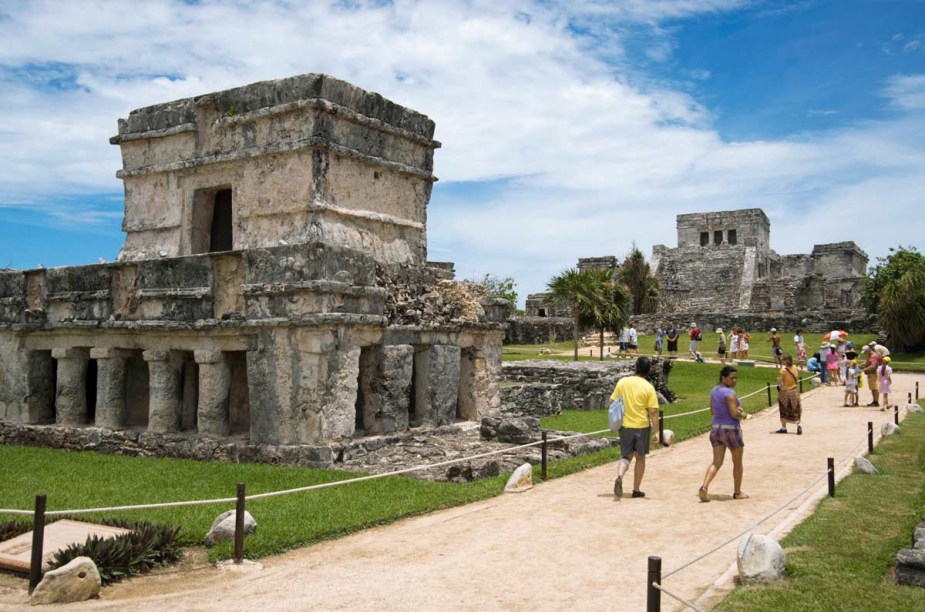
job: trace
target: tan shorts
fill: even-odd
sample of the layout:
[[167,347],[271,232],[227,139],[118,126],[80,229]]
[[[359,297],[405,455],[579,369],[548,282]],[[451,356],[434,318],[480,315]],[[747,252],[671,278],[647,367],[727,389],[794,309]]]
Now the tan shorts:
[[875,374],[868,374],[867,377],[868,384],[871,391],[879,391],[878,384],[878,376]]

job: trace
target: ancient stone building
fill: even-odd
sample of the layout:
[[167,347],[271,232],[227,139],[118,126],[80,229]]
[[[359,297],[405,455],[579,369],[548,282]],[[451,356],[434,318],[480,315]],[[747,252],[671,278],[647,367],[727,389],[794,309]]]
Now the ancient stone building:
[[[55,424],[56,436],[112,437],[113,445],[155,446],[169,438],[173,454],[198,456],[194,446],[208,439],[234,448],[234,456],[326,464],[329,444],[359,436],[400,432],[418,424],[440,425],[492,415],[499,409],[498,371],[507,301],[483,300],[473,287],[453,281],[453,265],[426,262],[426,210],[433,182],[434,123],[426,116],[329,76],[308,74],[138,109],[122,120],[111,142],[121,147],[125,196],[125,243],[115,263],[0,273],[0,426],[0,441],[48,442],[42,428]],[[265,454],[267,447],[288,451]]]
[[662,314],[683,313],[693,320],[705,318],[716,324],[738,317],[784,321],[807,321],[809,326],[817,324],[825,328],[833,322],[862,325],[865,317],[858,305],[863,288],[868,256],[853,241],[815,245],[810,254],[779,255],[771,248],[769,219],[761,209],[738,210],[677,215],[677,248],[654,245],[651,266],[660,283],[661,301],[659,309]]
[[[869,256],[852,241],[814,245],[810,254],[779,255],[771,248],[769,219],[761,209],[733,210],[677,215],[677,248],[655,245],[650,265],[660,284],[659,312],[652,315],[633,315],[634,322],[641,331],[651,331],[659,320],[672,318],[679,322],[695,321],[712,328],[721,326],[727,329],[735,322],[750,329],[765,329],[774,326],[811,331],[828,331],[833,325],[853,331],[869,331],[873,325],[859,305]],[[525,317],[513,317],[506,341],[515,343],[546,342],[554,336],[561,340],[565,338],[554,332],[563,323],[545,320],[540,317],[568,317],[567,309],[550,301],[547,292],[527,296]],[[619,270],[620,262],[612,256],[579,259],[578,269],[597,268]]]

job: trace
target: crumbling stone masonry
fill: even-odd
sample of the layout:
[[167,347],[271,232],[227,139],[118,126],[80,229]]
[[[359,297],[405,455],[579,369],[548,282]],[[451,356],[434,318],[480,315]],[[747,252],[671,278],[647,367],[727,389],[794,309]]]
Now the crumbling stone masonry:
[[6,442],[68,446],[65,440],[95,428],[90,439],[136,439],[135,452],[155,453],[168,442],[173,456],[217,456],[323,465],[332,463],[330,447],[361,436],[401,432],[415,425],[445,426],[460,420],[477,421],[500,411],[500,352],[508,302],[485,299],[474,286],[453,281],[453,264],[426,262],[426,210],[433,182],[434,123],[423,115],[326,75],[308,74],[138,109],[119,122],[119,134],[110,140],[122,150],[126,240],[116,263],[0,273],[0,417]]

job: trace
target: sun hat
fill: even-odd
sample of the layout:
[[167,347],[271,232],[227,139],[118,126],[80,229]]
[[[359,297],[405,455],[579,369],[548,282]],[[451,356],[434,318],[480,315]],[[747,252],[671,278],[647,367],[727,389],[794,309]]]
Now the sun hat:
[[857,361],[856,359],[852,359],[850,362],[851,365],[857,365]]
[[854,344],[852,341],[848,341],[846,344],[846,348],[854,348]]
[[827,342],[825,341],[820,344],[820,348],[830,348],[830,344]]
[[862,348],[862,352],[867,353],[867,352],[871,352],[872,348],[868,345],[866,345]]
[[698,325],[694,322],[693,321],[690,325],[691,328],[694,328]]
[[770,330],[771,333],[772,331],[772,333],[777,331],[777,329],[772,327]]
[[884,356],[882,362],[885,364],[887,364],[891,363],[891,359],[889,356]]

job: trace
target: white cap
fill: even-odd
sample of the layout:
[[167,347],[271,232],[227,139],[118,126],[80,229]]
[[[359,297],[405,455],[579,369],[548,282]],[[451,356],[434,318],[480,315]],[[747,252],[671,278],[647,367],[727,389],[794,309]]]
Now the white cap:
[[772,333],[777,331],[777,329],[772,327],[770,330],[771,333],[772,331]]

